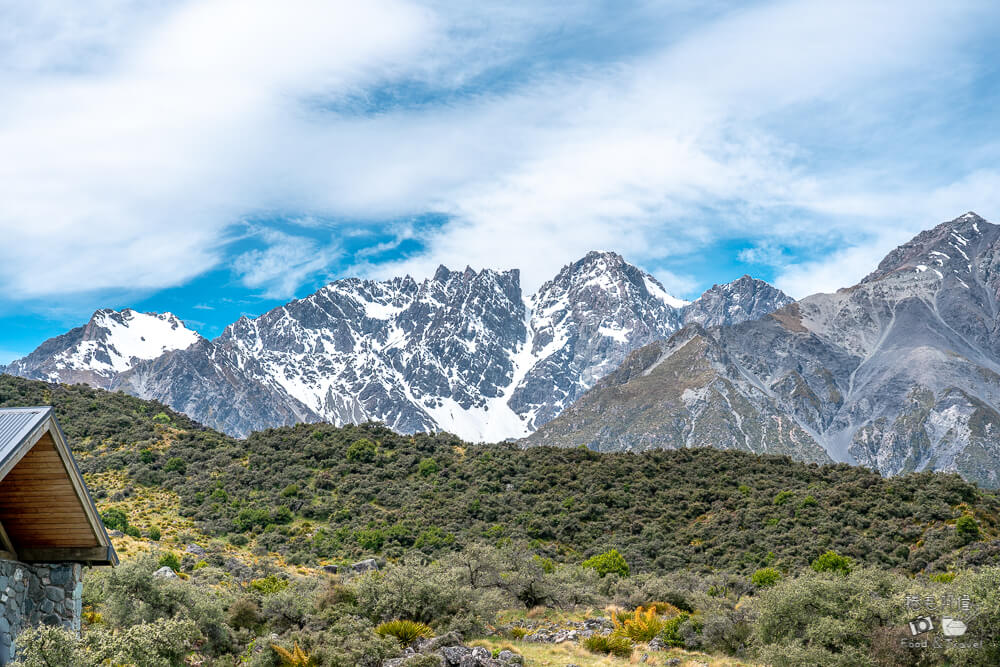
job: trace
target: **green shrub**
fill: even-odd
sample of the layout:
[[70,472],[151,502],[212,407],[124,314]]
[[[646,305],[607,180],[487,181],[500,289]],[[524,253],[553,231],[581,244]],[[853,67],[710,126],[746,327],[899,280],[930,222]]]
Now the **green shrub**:
[[152,526],[149,530],[149,538],[153,541],[158,541],[161,539],[162,535],[160,528],[157,526]]
[[978,524],[972,516],[964,515],[957,520],[955,526],[956,534],[963,543],[968,543],[979,539],[980,535],[980,530]]
[[627,637],[619,635],[602,635],[596,634],[584,639],[582,643],[587,650],[593,653],[605,655],[611,655],[626,658],[631,656],[633,649],[632,641]]
[[113,530],[117,530],[125,532],[129,525],[126,513],[122,510],[118,508],[110,508],[101,514],[102,521],[107,528]]
[[433,636],[433,631],[430,626],[420,622],[398,619],[385,622],[375,628],[376,635],[385,636],[390,636],[395,637],[403,646],[408,646],[418,639],[423,638],[428,638]]
[[956,572],[946,572],[935,574],[930,576],[930,580],[939,583],[949,583],[953,582],[956,576]]
[[811,567],[814,571],[822,573],[827,572],[831,572],[843,575],[847,575],[851,572],[853,565],[853,560],[847,556],[842,556],[831,550],[828,550],[817,558],[811,563]]
[[13,663],[13,667],[51,667],[59,665],[88,665],[85,650],[76,633],[60,627],[42,625],[35,627],[28,627],[15,638],[18,651],[18,661]]
[[593,556],[582,563],[582,567],[594,569],[603,578],[606,574],[614,573],[622,577],[628,577],[630,573],[629,567],[623,556],[614,548],[607,552]]
[[426,477],[436,474],[439,470],[439,466],[436,460],[431,457],[421,459],[418,465],[418,471],[421,476]]
[[160,557],[157,564],[161,567],[169,567],[175,571],[179,571],[181,567],[181,561],[175,552],[165,552]]
[[248,585],[252,590],[263,595],[273,595],[286,589],[289,585],[289,580],[280,578],[273,574],[264,577],[252,580]]
[[355,531],[354,537],[358,545],[367,552],[379,552],[385,542],[385,533],[380,529],[363,529]]
[[[454,629],[465,633],[482,631],[487,625],[493,624],[498,610],[515,602],[498,589],[500,585],[513,588],[523,585],[524,581],[518,573],[513,573],[504,580],[493,568],[500,565],[493,552],[487,552],[487,558],[462,560],[462,554],[427,564],[411,561],[391,566],[384,571],[367,573],[355,579],[353,584],[358,607],[363,615],[376,622],[405,618],[441,628]],[[478,575],[473,581],[469,581],[469,564]]]
[[686,644],[680,632],[681,626],[691,617],[686,611],[681,613],[665,621],[660,636],[664,643],[672,647],[682,647]]
[[249,597],[241,597],[232,603],[228,611],[227,621],[231,627],[238,629],[253,629],[260,625],[262,621],[259,608],[255,600]]
[[808,495],[801,501],[800,506],[802,508],[812,507],[819,505],[815,498],[812,495]]
[[347,450],[346,457],[348,461],[371,462],[375,460],[377,452],[375,444],[366,438],[361,438],[350,445]]
[[160,412],[151,419],[155,422],[162,424],[166,424],[171,422],[171,418],[164,412]]
[[435,550],[448,545],[454,544],[455,538],[454,534],[446,533],[438,526],[432,526],[421,533],[414,542],[413,546],[418,549],[422,549],[427,548]]
[[751,577],[751,582],[759,588],[766,588],[774,585],[780,581],[782,577],[781,573],[776,568],[766,567],[755,571]]
[[[810,570],[796,577],[783,579],[773,586],[759,591],[750,604],[756,620],[753,627],[753,644],[758,660],[764,665],[871,665],[872,640],[884,627],[904,627],[908,618],[902,593],[910,586],[906,577],[869,569],[859,569],[843,575],[830,577]],[[878,664],[917,664],[893,659]],[[942,664],[934,659],[925,664]]]
[[155,455],[152,450],[148,448],[143,448],[145,449],[140,450],[140,461],[145,464],[151,464],[155,459]]
[[773,504],[776,505],[782,505],[786,503],[794,494],[793,492],[789,491],[781,491],[774,497]]
[[164,472],[177,472],[183,475],[186,473],[187,465],[186,461],[180,457],[173,457],[168,460],[164,467]]
[[131,526],[126,527],[124,531],[125,534],[136,539],[141,539],[142,535],[140,530],[138,527],[129,525]]

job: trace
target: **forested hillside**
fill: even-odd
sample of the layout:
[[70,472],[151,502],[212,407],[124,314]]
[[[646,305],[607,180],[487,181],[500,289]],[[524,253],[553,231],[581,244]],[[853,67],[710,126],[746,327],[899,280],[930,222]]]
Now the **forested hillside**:
[[[201,531],[260,553],[279,552],[291,563],[336,562],[368,555],[396,559],[411,551],[435,557],[477,542],[527,541],[537,552],[563,562],[575,562],[616,547],[634,569],[664,572],[690,568],[745,573],[766,565],[797,569],[830,549],[861,562],[907,572],[936,571],[986,561],[998,549],[998,497],[952,475],[925,473],[885,479],[867,469],[842,465],[801,464],[790,459],[708,449],[601,454],[584,449],[518,448],[511,445],[470,446],[447,434],[402,436],[376,424],[340,428],[319,424],[271,429],[239,441],[201,426],[157,403],[77,385],[67,387],[0,375],[0,406],[53,404],[103,512],[137,493],[176,493],[180,515],[192,519]],[[972,517],[978,534],[954,530],[961,516]],[[144,534],[158,528],[133,515],[129,523]],[[114,478],[119,489],[102,489],[103,481]]]

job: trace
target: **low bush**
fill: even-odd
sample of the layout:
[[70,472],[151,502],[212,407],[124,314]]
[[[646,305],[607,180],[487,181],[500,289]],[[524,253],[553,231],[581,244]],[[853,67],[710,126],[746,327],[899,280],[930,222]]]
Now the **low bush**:
[[434,635],[431,627],[423,623],[407,620],[393,620],[378,625],[375,629],[376,634],[383,636],[390,636],[395,637],[403,646],[408,646],[418,639],[423,638],[428,638]]
[[619,635],[601,635],[595,634],[583,640],[582,645],[590,652],[599,654],[616,656],[626,658],[631,656],[633,649],[632,641],[627,637]]
[[629,567],[623,556],[619,553],[617,549],[611,549],[610,551],[596,555],[586,560],[582,563],[582,567],[595,570],[599,576],[603,577],[609,574],[616,574],[621,577],[628,577],[630,573]]
[[659,636],[668,646],[677,647],[681,647],[685,646],[685,640],[680,630],[682,626],[690,617],[689,613],[683,612],[665,621],[662,626]]
[[780,572],[774,568],[767,567],[756,570],[751,577],[751,582],[759,588],[767,588],[774,585],[780,581],[782,577]]
[[181,561],[177,554],[173,552],[165,552],[158,558],[158,563],[159,567],[168,567],[175,571],[179,571],[181,568]]
[[964,515],[957,519],[955,526],[956,534],[964,545],[980,538],[980,530],[978,524],[972,516]]
[[647,609],[639,607],[629,615],[620,615],[616,614],[613,618],[616,627],[615,632],[628,638],[635,642],[648,642],[661,633],[664,627],[664,621],[658,617],[656,608],[651,607]]
[[811,563],[811,567],[814,571],[822,573],[830,572],[843,575],[849,575],[853,566],[853,560],[848,557],[840,555],[830,549],[817,558]]

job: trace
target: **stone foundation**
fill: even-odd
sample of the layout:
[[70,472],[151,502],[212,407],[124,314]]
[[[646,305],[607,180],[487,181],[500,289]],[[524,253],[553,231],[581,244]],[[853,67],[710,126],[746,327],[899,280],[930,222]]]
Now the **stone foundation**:
[[5,665],[12,660],[15,639],[22,629],[39,624],[56,625],[79,632],[81,620],[82,590],[82,567],[78,564],[28,564],[0,559],[0,601],[2,608],[0,615],[0,666]]

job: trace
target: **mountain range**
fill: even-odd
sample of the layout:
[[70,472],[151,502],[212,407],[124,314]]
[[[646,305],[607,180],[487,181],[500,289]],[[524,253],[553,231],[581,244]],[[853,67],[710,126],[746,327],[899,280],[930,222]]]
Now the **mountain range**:
[[344,279],[252,319],[243,317],[211,341],[186,328],[174,315],[101,310],[84,326],[44,342],[37,350],[7,366],[6,373],[53,382],[79,382],[161,401],[207,425],[240,437],[265,428],[307,421],[328,421],[338,425],[375,420],[403,433],[446,430],[472,442],[523,438],[555,417],[638,348],[669,336],[688,323],[722,327],[762,316],[792,302],[788,296],[764,282],[746,276],[726,285],[717,285],[691,303],[671,297],[656,279],[611,252],[592,252],[562,270],[533,294],[522,293],[518,271],[452,271],[442,266],[431,278],[418,282],[409,276],[383,281]]
[[786,305],[770,315],[729,326],[692,322],[668,338],[640,347],[571,406],[526,439],[525,445],[584,445],[601,450],[633,450],[706,446],[788,454],[806,461],[839,461],[862,464],[886,475],[925,469],[955,471],[984,486],[997,487],[1000,459],[1000,229],[971,212],[922,233],[892,252],[860,284],[829,294],[817,294]]
[[655,278],[611,252],[592,252],[566,267],[532,294],[523,293],[518,270],[452,271],[442,266],[428,279],[340,280],[252,319],[242,317],[212,341],[197,335],[172,315],[99,310],[86,325],[49,340],[5,369],[7,373],[46,381],[79,382],[161,401],[205,424],[236,435],[307,420],[345,424],[379,420],[400,433],[444,430],[470,441],[518,440],[522,445],[585,446],[602,451],[709,446],[755,452],[787,454],[804,461],[861,463],[886,475],[925,469],[954,471],[987,487],[1000,484],[1000,228],[971,212],[922,233],[892,252],[858,285],[796,301],[766,283],[747,276],[709,290],[691,303],[671,297]]

